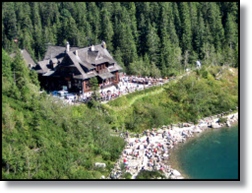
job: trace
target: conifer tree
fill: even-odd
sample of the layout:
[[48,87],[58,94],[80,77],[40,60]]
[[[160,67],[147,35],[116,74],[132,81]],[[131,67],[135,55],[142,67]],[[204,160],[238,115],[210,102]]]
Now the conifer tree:
[[181,25],[181,21],[179,13],[178,6],[176,2],[172,2],[172,14],[174,17],[174,24],[176,31],[176,33],[180,41],[182,38],[182,34]]
[[147,49],[147,44],[146,46],[147,38],[146,40],[147,34],[147,26],[146,24],[147,20],[145,18],[143,13],[141,13],[140,16],[140,18],[138,18],[138,27],[139,35],[137,45],[138,43],[138,55],[142,56],[143,55],[146,53]]
[[102,30],[101,34],[100,39],[106,42],[108,50],[111,52],[113,52],[113,46],[112,42],[114,33],[112,21],[111,23],[111,17],[110,13],[107,9],[106,7],[103,7],[101,11],[101,26]]
[[88,14],[86,15],[89,17],[87,17],[92,29],[92,35],[93,33],[92,40],[92,44],[100,43],[98,39],[101,33],[101,21],[100,12],[95,2],[88,2],[87,5]]
[[128,12],[130,20],[132,34],[134,38],[134,41],[137,42],[138,38],[137,22],[136,15],[136,7],[134,2],[129,2],[128,5]]
[[235,19],[232,14],[227,13],[227,18],[225,30],[225,42],[228,47],[230,47],[230,49],[234,49],[238,41],[237,30],[238,28],[236,22],[235,24]]
[[42,28],[41,19],[39,11],[39,3],[37,2],[33,2],[31,3],[32,11],[32,15],[33,29],[33,33],[34,43],[33,47],[35,51],[35,56],[39,59],[37,60],[42,60],[42,58],[38,58],[38,56],[40,56],[45,51],[43,37],[42,32]]
[[2,31],[4,32],[3,43],[4,48],[8,50],[6,51],[13,51],[15,46],[13,42],[14,39],[17,38],[17,22],[15,10],[15,3],[13,2],[3,2],[2,5],[2,19],[3,29]]
[[190,51],[192,50],[192,34],[191,23],[191,19],[190,15],[189,6],[187,2],[181,2],[180,4],[179,2],[179,7],[181,19],[181,32],[182,30],[181,39],[181,43],[180,45],[182,49],[182,50],[184,54],[187,50]]
[[199,10],[198,9],[197,18],[197,25],[198,23],[197,29],[195,33],[194,45],[195,49],[194,49],[197,53],[198,54],[200,59],[204,58],[203,57],[202,49],[204,41],[204,37],[205,29],[204,23],[201,11]]
[[147,52],[150,57],[150,62],[153,63],[157,64],[159,67],[159,61],[160,55],[159,57],[160,51],[160,40],[158,36],[156,27],[148,23],[148,29],[146,39],[147,39],[146,42]]

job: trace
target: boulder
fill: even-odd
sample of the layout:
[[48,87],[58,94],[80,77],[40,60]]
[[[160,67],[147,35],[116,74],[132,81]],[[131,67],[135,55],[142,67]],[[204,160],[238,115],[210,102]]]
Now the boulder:
[[172,172],[173,175],[177,177],[182,175],[180,173],[180,172],[174,169]]
[[104,163],[96,162],[95,165],[95,167],[99,167],[104,168],[106,167],[106,164]]
[[226,122],[227,127],[231,127],[231,125],[229,121]]
[[172,175],[170,175],[169,178],[172,179],[176,179],[176,176]]
[[169,173],[165,173],[165,176],[168,180],[172,174],[170,171]]
[[197,127],[192,131],[195,133],[201,133],[203,131],[199,128]]
[[219,128],[220,127],[218,123],[212,123],[211,127],[214,128]]

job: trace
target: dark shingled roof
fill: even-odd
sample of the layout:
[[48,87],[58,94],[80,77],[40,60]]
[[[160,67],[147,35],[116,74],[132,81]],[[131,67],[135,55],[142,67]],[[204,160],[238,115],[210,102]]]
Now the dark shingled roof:
[[82,74],[84,78],[86,73],[83,71],[83,70],[79,63],[78,59],[76,57],[73,53],[74,52],[70,52],[68,53],[67,53],[69,57],[72,61],[74,65],[78,70],[81,74],[81,76]]
[[[38,66],[34,69],[39,73],[44,73],[49,72],[45,75],[50,75],[56,76],[61,74],[56,69],[55,73],[52,72],[49,65],[51,59],[54,64],[57,60],[60,64],[58,66],[62,65],[73,66],[77,68],[80,74],[75,74],[73,78],[80,79],[85,79],[93,77],[98,76],[104,79],[115,76],[111,72],[117,71],[122,69],[116,62],[105,47],[104,49],[101,43],[97,45],[94,45],[92,51],[90,47],[81,48],[75,47],[70,47],[70,51],[66,53],[66,47],[58,46],[48,46],[48,48],[43,61],[38,62]],[[103,63],[108,63],[109,65],[108,69],[102,73],[98,74],[94,70],[98,64],[102,64]],[[70,61],[63,59],[67,56],[70,60]]]
[[98,75],[99,77],[104,80],[108,78],[110,78],[114,76],[112,73],[108,72],[105,73],[99,74]]
[[44,60],[39,62],[38,61],[38,65],[36,69],[37,69],[39,70],[35,70],[39,73],[45,73],[50,70],[47,66],[49,65],[49,60]]
[[[63,58],[65,55],[66,47],[58,46],[48,46],[48,48],[45,55],[43,60],[47,60],[53,58],[58,58],[56,59]],[[70,47],[70,51],[74,51],[80,48],[78,47]]]
[[[24,50],[20,50],[20,52],[25,62],[28,67],[35,67],[36,65],[36,64],[33,59],[32,59],[30,55],[26,49],[22,49]],[[9,57],[13,58],[17,55],[14,53],[13,53],[9,55],[11,56]]]
[[58,59],[56,58],[52,58],[51,61],[53,63],[57,63],[58,61]]
[[35,62],[34,61],[31,57],[29,53],[28,53],[26,49],[22,49],[24,50],[21,50],[21,53],[27,65],[29,65],[29,63],[32,67],[36,66]]
[[122,66],[121,68],[118,64],[115,63],[113,66],[109,66],[108,68],[109,72],[112,72],[122,70]]
[[87,78],[91,78],[97,76],[98,74],[94,71],[87,73],[86,76]]

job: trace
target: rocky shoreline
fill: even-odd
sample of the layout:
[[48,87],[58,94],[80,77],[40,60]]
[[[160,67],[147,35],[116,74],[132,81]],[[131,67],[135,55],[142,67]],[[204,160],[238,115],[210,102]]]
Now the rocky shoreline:
[[183,143],[189,138],[196,136],[196,134],[208,129],[217,129],[225,126],[229,127],[238,122],[238,112],[230,114],[224,113],[198,120],[198,124],[188,123],[182,123],[169,125],[165,125],[158,129],[154,128],[150,130],[145,130],[142,134],[138,134],[133,137],[129,136],[132,134],[127,134],[125,139],[127,143],[125,148],[122,153],[122,154],[116,163],[110,175],[107,179],[125,179],[123,174],[128,173],[131,175],[131,179],[135,179],[141,170],[154,171],[160,171],[164,176],[157,179],[185,179],[178,170],[173,168],[168,163],[169,158],[170,154],[170,150],[179,143]]

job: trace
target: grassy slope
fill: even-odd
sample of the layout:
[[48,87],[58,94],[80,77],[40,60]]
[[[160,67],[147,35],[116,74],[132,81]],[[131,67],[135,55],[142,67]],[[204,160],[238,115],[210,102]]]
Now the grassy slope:
[[223,67],[219,67],[209,67],[196,71],[190,73],[164,85],[161,87],[155,87],[127,95],[103,105],[103,108],[107,110],[114,118],[113,122],[115,127],[130,129],[133,131],[141,131],[147,128],[160,126],[164,124],[168,124],[183,121],[195,121],[199,118],[210,115],[233,109],[238,105],[238,70],[234,68]]
[[[139,132],[145,129],[171,123],[182,121],[192,120],[195,116],[199,117],[214,113],[221,112],[233,108],[238,105],[238,74],[237,69],[230,69],[219,67],[212,67],[208,69],[190,73],[190,75],[183,77],[179,80],[171,82],[161,87],[153,87],[149,89],[130,94],[110,102],[102,105],[102,109],[89,109],[84,104],[76,107],[68,106],[63,107],[60,103],[56,103],[44,98],[36,99],[27,102],[23,102],[3,95],[2,108],[3,113],[2,118],[2,178],[7,179],[26,179],[30,178],[37,179],[95,179],[108,174],[113,162],[120,153],[123,147],[123,143],[122,139],[111,136],[107,129],[115,127],[130,129],[131,131]],[[93,167],[96,161],[104,162],[108,165],[105,171],[98,170]]]

